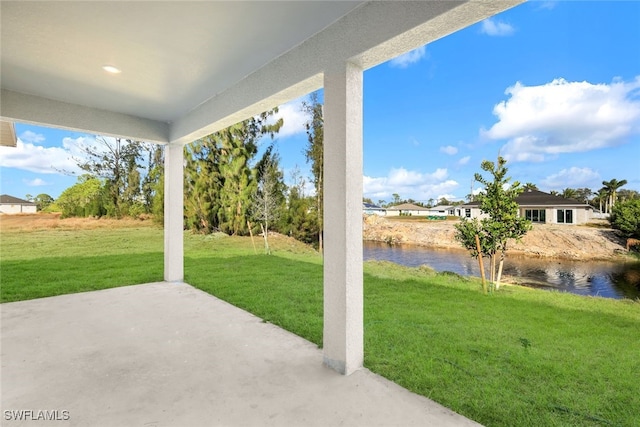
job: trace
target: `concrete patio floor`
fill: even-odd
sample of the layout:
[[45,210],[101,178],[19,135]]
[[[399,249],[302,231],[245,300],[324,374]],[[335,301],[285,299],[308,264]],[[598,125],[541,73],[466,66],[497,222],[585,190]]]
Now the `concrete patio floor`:
[[[321,350],[309,342],[186,284],[152,283],[1,305],[1,393],[2,425],[111,426],[436,426],[472,426],[477,424],[425,398],[412,393],[364,369],[345,377],[323,366]],[[31,418],[38,417],[38,411],[56,411],[47,414],[69,419],[55,422],[14,421],[12,411],[33,410]]]

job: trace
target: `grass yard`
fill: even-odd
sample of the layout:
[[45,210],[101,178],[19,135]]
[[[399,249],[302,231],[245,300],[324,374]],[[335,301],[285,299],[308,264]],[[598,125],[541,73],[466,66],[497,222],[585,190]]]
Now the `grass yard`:
[[[508,286],[493,295],[483,296],[478,281],[449,274],[437,274],[427,269],[410,269],[387,263],[365,263],[365,365],[371,370],[487,426],[640,426],[640,302],[594,298]],[[3,302],[162,280],[162,230],[151,226],[123,229],[4,231],[0,235],[1,298]],[[261,241],[256,238],[257,256],[249,239],[185,234],[185,279],[189,283],[322,346],[322,265],[317,253],[287,238],[271,239],[274,256],[261,255]]]

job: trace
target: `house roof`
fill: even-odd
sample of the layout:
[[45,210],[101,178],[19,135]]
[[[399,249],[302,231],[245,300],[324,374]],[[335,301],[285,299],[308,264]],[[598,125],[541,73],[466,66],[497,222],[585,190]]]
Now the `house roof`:
[[36,205],[35,203],[25,200],[14,197],[9,195],[3,194],[4,195],[0,195],[0,204],[10,204],[14,205],[18,204],[23,205]]
[[385,209],[381,207],[371,203],[363,202],[363,207],[364,209],[377,210],[385,210]]
[[430,209],[424,207],[418,206],[414,204],[408,203],[398,205],[389,207],[388,206],[387,210],[411,210],[426,211]]
[[[515,200],[521,207],[554,206],[588,206],[590,205],[577,200],[563,197],[558,195],[554,195],[537,190],[529,189],[521,193]],[[480,203],[477,201],[462,204],[463,207],[478,207]]]

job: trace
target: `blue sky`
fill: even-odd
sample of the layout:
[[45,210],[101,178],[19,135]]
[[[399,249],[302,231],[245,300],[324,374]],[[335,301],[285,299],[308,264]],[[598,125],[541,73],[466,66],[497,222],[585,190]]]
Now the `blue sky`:
[[[455,200],[463,199],[471,190],[473,176],[484,159],[495,160],[499,153],[507,158],[510,175],[523,183],[532,182],[544,191],[583,187],[598,191],[603,180],[626,179],[628,183],[624,188],[640,191],[640,1],[598,2],[534,2],[524,4],[369,70],[364,75],[364,195],[375,200],[390,200],[393,193],[420,201],[444,197]],[[77,144],[91,143],[92,136],[73,132],[15,124],[20,141],[17,148],[0,147],[1,191],[18,197],[46,193],[56,197],[77,179],[59,172],[76,170],[72,157],[77,154]],[[297,166],[309,177],[309,171],[303,153],[306,142],[300,99],[280,107],[286,123],[276,142],[286,177]]]

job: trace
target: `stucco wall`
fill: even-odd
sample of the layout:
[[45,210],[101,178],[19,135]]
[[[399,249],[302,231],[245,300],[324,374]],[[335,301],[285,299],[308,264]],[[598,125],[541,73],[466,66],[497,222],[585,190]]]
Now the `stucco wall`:
[[0,213],[10,214],[29,213],[37,213],[37,206],[33,205],[9,204],[0,204]]

